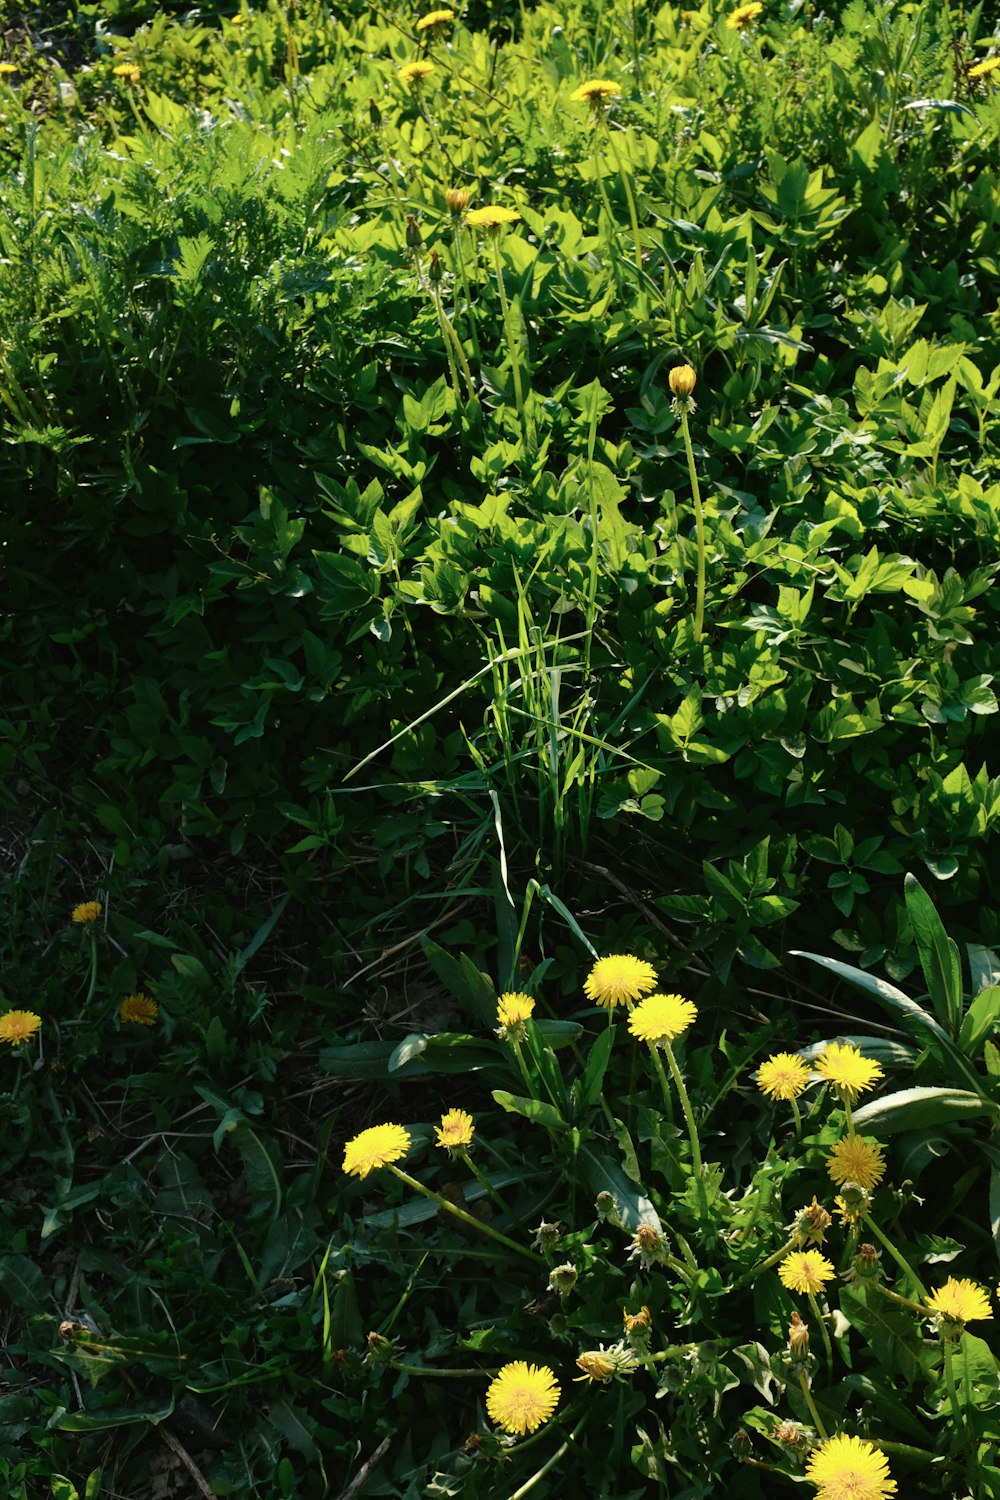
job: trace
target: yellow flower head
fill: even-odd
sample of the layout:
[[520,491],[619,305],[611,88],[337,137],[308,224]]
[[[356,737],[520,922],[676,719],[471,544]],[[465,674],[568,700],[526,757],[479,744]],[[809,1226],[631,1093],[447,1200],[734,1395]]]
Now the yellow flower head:
[[20,71],[17,65],[7,62],[0,62],[0,75],[9,75]]
[[497,1012],[497,1022],[502,1027],[509,1027],[522,1024],[532,1016],[535,1006],[535,999],[521,992],[506,992],[499,997]]
[[533,1432],[552,1415],[560,1397],[560,1389],[553,1372],[546,1366],[529,1365],[521,1360],[505,1365],[491,1382],[487,1392],[486,1405],[490,1418],[506,1432],[517,1435]]
[[928,1307],[948,1321],[959,1323],[989,1319],[993,1317],[988,1294],[982,1287],[970,1280],[949,1277],[943,1286],[926,1299]]
[[827,1157],[827,1168],[832,1181],[840,1186],[846,1183],[855,1183],[867,1192],[871,1192],[885,1176],[886,1163],[879,1143],[869,1138],[858,1136],[840,1138]]
[[795,1053],[781,1052],[770,1056],[757,1071],[757,1087],[771,1099],[790,1100],[797,1098],[808,1086],[809,1066],[802,1057]]
[[987,76],[1000,67],[1000,55],[988,58],[970,68],[967,75],[969,79],[979,79]]
[[741,32],[756,23],[763,10],[763,5],[760,0],[749,0],[749,3],[743,4],[735,8],[726,18],[726,24],[729,29],[736,30]]
[[584,984],[584,992],[589,1000],[611,1009],[622,1003],[629,1005],[656,989],[657,977],[652,965],[632,955],[616,954],[597,960]]
[[822,1290],[824,1283],[832,1279],[836,1274],[834,1265],[816,1250],[792,1251],[781,1261],[778,1267],[779,1278],[784,1286],[796,1292],[814,1294]]
[[95,901],[89,901],[76,905],[72,911],[72,921],[76,924],[84,924],[96,922],[102,911],[102,903]]
[[410,1134],[403,1126],[390,1123],[367,1128],[345,1145],[343,1171],[363,1179],[373,1170],[405,1156],[412,1143]]
[[141,76],[141,69],[136,63],[122,63],[117,65],[112,69],[113,75],[132,83],[138,82]]
[[141,991],[136,994],[125,996],[119,1008],[119,1017],[122,1022],[148,1026],[153,1026],[156,1022],[158,1014],[158,1003],[153,999]]
[[570,96],[571,102],[587,102],[598,108],[609,101],[622,92],[619,85],[611,81],[602,79],[595,79],[583,83]]
[[671,369],[668,376],[668,383],[671,393],[677,397],[689,397],[693,393],[697,380],[696,372],[688,363]]
[[466,211],[464,223],[472,228],[483,228],[489,237],[498,235],[502,228],[519,221],[522,217],[518,212],[499,205],[489,205],[482,208]]
[[881,1065],[874,1060],[866,1059],[855,1045],[848,1043],[830,1042],[816,1059],[815,1068],[822,1078],[833,1086],[841,1096],[845,1096],[852,1105],[859,1094],[872,1088],[885,1076]]
[[453,1108],[442,1115],[440,1127],[434,1127],[438,1138],[436,1145],[450,1149],[467,1146],[471,1143],[475,1130],[472,1116],[461,1109]]
[[41,1027],[41,1018],[35,1013],[19,1010],[11,1010],[0,1016],[0,1041],[6,1042],[12,1047],[17,1047],[32,1037]]
[[896,1491],[896,1483],[890,1478],[887,1459],[873,1444],[852,1436],[838,1435],[820,1443],[810,1456],[805,1476],[818,1487],[817,1500],[880,1500]]
[[429,75],[435,71],[435,64],[425,60],[418,60],[401,65],[397,70],[401,79],[413,89],[418,88]]
[[427,13],[416,22],[415,30],[422,32],[452,22],[455,18],[455,12],[451,9],[437,9]]
[[692,1002],[677,994],[666,994],[654,993],[641,1000],[630,1012],[628,1019],[629,1030],[638,1040],[654,1044],[675,1039],[688,1029],[697,1016],[697,1008]]
[[229,18],[231,24],[235,26],[241,26],[245,24],[247,19],[244,14],[240,13]]
[[791,1316],[788,1341],[788,1349],[791,1356],[800,1361],[805,1359],[809,1352],[809,1333],[808,1328],[797,1312],[793,1311]]
[[608,1384],[615,1372],[615,1365],[613,1361],[604,1351],[586,1351],[578,1357],[576,1363],[582,1374],[576,1380],[592,1383]]

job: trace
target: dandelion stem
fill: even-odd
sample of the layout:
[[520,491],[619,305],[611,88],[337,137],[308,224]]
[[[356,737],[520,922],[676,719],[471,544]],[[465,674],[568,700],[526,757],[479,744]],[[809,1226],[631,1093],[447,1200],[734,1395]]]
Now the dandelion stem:
[[523,418],[524,400],[521,376],[519,352],[515,346],[509,305],[506,293],[498,240],[497,236],[492,236],[492,241],[497,283],[505,329],[506,342],[511,363],[516,405],[519,416]]
[[527,1233],[526,1227],[506,1203],[501,1193],[493,1185],[473,1160],[467,1148],[460,1148],[455,1151],[455,1155],[464,1163],[492,1200],[515,1226],[523,1232]]
[[680,418],[688,466],[695,512],[697,559],[696,599],[694,629],[695,641],[700,641],[703,631],[705,584],[705,544],[703,511],[700,488],[690,435],[686,398],[681,397],[679,402]]
[[576,1426],[559,1448],[554,1451],[538,1471],[510,1496],[510,1500],[522,1500],[535,1486],[560,1460],[575,1441],[586,1424],[587,1416],[586,1411]]
[[508,1038],[514,1051],[522,1079],[530,1097],[534,1098],[534,1086],[524,1059],[519,1039],[513,1035],[509,1035]]
[[868,1284],[884,1297],[904,1307],[909,1311],[923,1318],[928,1316],[928,1309],[905,1297],[893,1291],[875,1280]]
[[796,1234],[779,1249],[770,1256],[753,1267],[734,1283],[732,1290],[736,1291],[776,1264],[800,1245],[800,1237]]
[[90,955],[91,959],[88,989],[82,1005],[86,1007],[92,998],[96,988],[98,964],[97,937],[93,924],[91,924],[89,933],[90,943]]
[[862,1220],[903,1271],[917,1287],[922,1297],[926,1299],[928,1294],[926,1289],[920,1278],[907,1261],[880,1229],[871,1217],[867,1215],[862,1215]]
[[412,1365],[395,1361],[389,1361],[390,1367],[395,1370],[405,1374],[421,1377],[460,1378],[488,1378],[488,1372],[470,1369],[450,1368],[435,1368],[426,1366]]
[[456,259],[464,293],[471,340],[477,364],[481,364],[482,358],[478,338],[478,332],[467,269],[462,244],[462,232],[460,227],[456,227],[453,238]]
[[853,1139],[856,1133],[850,1099],[845,1092],[842,1096],[845,1109],[847,1132],[848,1139]]
[[692,1168],[696,1183],[700,1209],[703,1215],[703,1232],[708,1229],[709,1213],[709,1206],[703,1171],[699,1137],[689,1097],[669,1040],[663,1037],[662,1043],[673,1077],[687,1125],[692,1153]]
[[800,1111],[796,1099],[792,1098],[791,1103],[795,1125],[795,1132],[797,1141],[801,1139],[802,1129],[802,1121]]
[[640,279],[644,276],[638,217],[634,196],[629,178],[625,171],[610,128],[606,127],[608,140],[612,155],[625,192],[633,235],[635,263]]
[[814,1401],[806,1374],[804,1369],[800,1365],[799,1372],[799,1381],[806,1404],[817,1432],[824,1442],[827,1438],[827,1433]]
[[458,1207],[391,1162],[385,1164],[393,1174],[407,1185],[435,1202],[442,1208],[464,1223],[478,1232],[486,1234],[510,1250],[537,1266],[539,1262],[535,1254]]
[[832,1379],[833,1371],[833,1360],[832,1347],[825,1319],[819,1307],[814,1293],[808,1292],[808,1298],[814,1317],[820,1328],[825,1352],[828,1378]]

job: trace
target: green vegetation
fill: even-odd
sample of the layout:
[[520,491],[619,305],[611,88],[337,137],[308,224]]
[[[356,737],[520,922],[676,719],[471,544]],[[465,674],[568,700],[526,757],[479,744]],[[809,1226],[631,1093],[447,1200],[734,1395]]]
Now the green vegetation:
[[792,1495],[879,1500],[891,1490],[1000,1500],[1000,1348],[988,1320],[1000,1246],[1000,881],[988,853],[1000,814],[995,758],[1000,486],[1000,39],[964,0],[646,6],[634,0],[474,0],[453,10],[302,0],[240,8],[119,1],[14,11],[0,28],[0,641],[0,876],[3,880],[0,1108],[7,1150],[0,1214],[0,1295],[8,1338],[0,1400],[0,1478],[9,1497],[431,1497]]

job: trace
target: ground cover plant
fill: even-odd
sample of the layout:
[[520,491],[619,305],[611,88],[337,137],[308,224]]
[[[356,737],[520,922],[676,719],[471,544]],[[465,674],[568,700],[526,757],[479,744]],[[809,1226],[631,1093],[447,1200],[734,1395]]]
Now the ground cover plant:
[[4,902],[0,1096],[7,1143],[0,1258],[7,1350],[0,1404],[0,1469],[10,1495],[616,1495],[792,1492],[870,1500],[910,1487],[951,1497],[997,1493],[998,1380],[992,1328],[999,1211],[997,880],[988,855],[1000,804],[994,769],[1000,335],[997,320],[1000,43],[986,9],[955,4],[566,4],[168,6],[116,3],[14,10],[0,27],[0,554],[4,595],[0,831]]

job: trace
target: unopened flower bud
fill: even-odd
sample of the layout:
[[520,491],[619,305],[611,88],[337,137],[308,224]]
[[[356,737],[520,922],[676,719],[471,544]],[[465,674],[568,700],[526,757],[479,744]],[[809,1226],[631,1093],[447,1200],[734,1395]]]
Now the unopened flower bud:
[[567,1263],[551,1269],[547,1290],[556,1292],[563,1298],[567,1297],[573,1290],[578,1280],[578,1273],[573,1265]]
[[789,1450],[803,1450],[806,1445],[805,1431],[802,1424],[791,1421],[781,1421],[775,1425],[772,1435],[780,1443]]
[[393,1346],[391,1341],[373,1330],[367,1335],[368,1357],[374,1362],[390,1363],[393,1357]]
[[450,188],[445,191],[445,202],[452,217],[459,217],[467,207],[470,197],[470,193],[468,189]]
[[538,1226],[531,1247],[546,1253],[554,1249],[563,1236],[563,1225],[559,1222],[542,1221]]
[[858,1250],[852,1261],[849,1271],[844,1275],[844,1279],[850,1284],[861,1282],[873,1283],[880,1277],[879,1253],[876,1247],[870,1243],[863,1243],[858,1246]]
[[814,1196],[811,1204],[801,1210],[796,1217],[794,1228],[796,1234],[804,1244],[823,1244],[825,1232],[832,1222],[832,1217]]
[[835,1199],[835,1205],[843,1223],[851,1225],[856,1224],[871,1205],[871,1194],[859,1184],[852,1182],[845,1182],[841,1188],[841,1192]]
[[380,109],[374,97],[370,97],[368,106],[370,122],[373,128],[377,130],[381,127],[383,117]]
[[741,1461],[751,1455],[753,1446],[751,1437],[748,1431],[741,1427],[736,1431],[731,1441],[731,1449],[735,1457]]
[[596,1197],[595,1206],[598,1216],[602,1221],[618,1217],[618,1207],[613,1194],[606,1190],[602,1190]]
[[411,249],[419,249],[422,244],[422,237],[420,229],[416,219],[414,215],[410,214],[406,216],[405,237],[406,245]]
[[582,1372],[582,1377],[593,1383],[607,1384],[611,1379],[614,1373],[614,1362],[602,1351],[587,1351],[580,1355],[576,1362],[577,1366]]
[[428,274],[430,280],[434,283],[440,283],[443,277],[443,269],[440,256],[438,252],[435,250],[430,252]]
[[809,1357],[809,1333],[808,1328],[797,1312],[792,1311],[788,1342],[789,1353],[793,1361],[802,1362]]
[[636,1314],[630,1314],[627,1309],[623,1309],[623,1322],[626,1335],[644,1334],[648,1333],[651,1327],[651,1314],[648,1306],[643,1305]]
[[668,379],[669,387],[673,395],[679,397],[687,397],[691,395],[695,387],[697,378],[695,370],[688,364],[672,368],[669,374]]
[[669,1252],[666,1237],[653,1224],[641,1223],[638,1227],[629,1246],[628,1260],[639,1258],[641,1264],[645,1269],[655,1263],[664,1264]]

